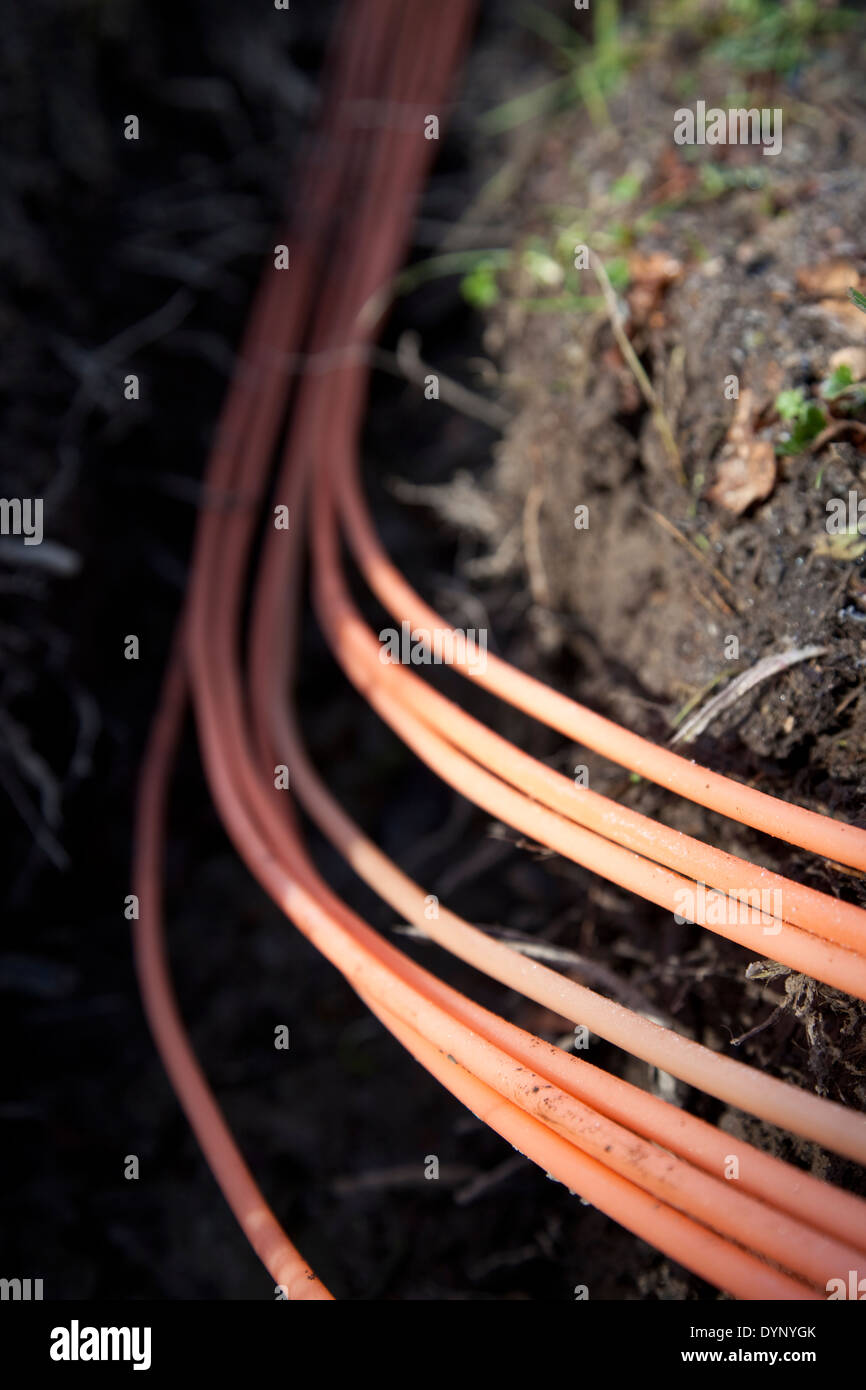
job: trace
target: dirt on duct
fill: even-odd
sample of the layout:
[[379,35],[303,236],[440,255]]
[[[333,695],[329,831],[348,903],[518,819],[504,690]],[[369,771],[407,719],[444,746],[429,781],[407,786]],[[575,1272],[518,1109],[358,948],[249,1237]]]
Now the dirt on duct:
[[[820,33],[795,71],[753,74],[761,102],[786,109],[783,153],[717,148],[696,160],[671,145],[671,110],[700,96],[726,107],[731,67],[715,55],[718,6],[640,6],[617,51],[640,58],[605,88],[609,125],[577,104],[492,142],[477,121],[503,98],[556,77],[550,43],[529,33],[520,5],[485,4],[461,92],[416,224],[414,261],[457,249],[504,248],[498,303],[479,316],[450,277],[429,278],[395,304],[373,388],[365,442],[370,492],[383,541],[416,586],[461,626],[484,624],[507,657],[656,741],[705,686],[791,644],[828,649],[750,692],[690,746],[695,758],[795,801],[860,822],[864,765],[860,563],[842,551],[820,554],[828,499],[863,486],[856,410],[819,400],[828,420],[855,424],[799,456],[774,454],[787,429],[773,411],[781,390],[817,398],[834,351],[864,342],[828,263],[863,271],[862,114],[856,43]],[[7,164],[7,327],[17,349],[2,367],[15,490],[56,489],[45,532],[80,558],[77,574],[6,573],[4,780],[11,875],[1,971],[6,1053],[18,1060],[3,1116],[15,1127],[2,1194],[8,1273],[46,1277],[46,1298],[271,1298],[274,1290],[224,1206],[167,1085],[141,1017],[123,913],[135,772],[185,576],[199,476],[259,267],[282,207],[288,162],[313,111],[330,7],[243,17],[231,3],[59,6],[22,10],[7,30],[6,121],[21,155]],[[219,828],[189,736],[175,778],[167,869],[168,931],[180,1001],[199,1055],[258,1180],[293,1237],[338,1297],[567,1300],[584,1283],[594,1299],[718,1298],[718,1293],[541,1176],[425,1077],[252,883]],[[714,1047],[860,1108],[864,1103],[864,1010],[841,995],[784,974],[746,981],[747,954],[522,841],[449,792],[399,744],[341,679],[310,622],[301,666],[300,717],[318,768],[353,815],[408,872],[473,922],[543,940],[583,979]],[[592,785],[651,815],[858,902],[861,880],[655,791],[456,681],[449,688],[526,747],[565,771],[587,763]],[[749,428],[771,442],[772,490],[737,517],[707,498],[737,403],[724,397],[729,374],[754,395]],[[550,285],[579,241],[600,252],[629,310],[628,329],[675,433],[687,482],[679,481],[601,310],[592,273]],[[400,373],[398,347],[409,328],[436,369],[497,400],[513,417],[501,438],[487,424],[426,400]],[[571,1028],[422,943],[398,937],[417,959],[523,1026],[567,1044]],[[590,1059],[732,1128],[742,1120],[594,1039]],[[388,933],[394,917],[312,833],[311,846],[332,887]],[[128,411],[117,389],[122,363],[98,348],[168,305],[133,349],[146,390]],[[754,1126],[757,1140],[860,1191],[857,1170]],[[122,115],[141,110],[145,137],[132,152],[119,141]],[[144,656],[134,674],[120,656],[124,633],[140,632]],[[422,1179],[428,1154],[440,1157],[440,1182]],[[278,1024],[292,1030],[288,1054],[273,1049]],[[19,758],[23,730],[45,764]],[[126,1155],[140,1156],[140,1181],[124,1180]],[[654,21],[678,8],[681,20],[663,34]],[[589,528],[575,530],[575,506],[588,507]]]

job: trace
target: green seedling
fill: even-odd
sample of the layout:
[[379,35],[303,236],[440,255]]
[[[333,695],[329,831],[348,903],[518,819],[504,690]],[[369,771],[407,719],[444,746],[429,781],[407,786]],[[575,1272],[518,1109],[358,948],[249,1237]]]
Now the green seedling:
[[850,367],[843,364],[834,369],[818,388],[824,400],[836,403],[836,408],[849,413],[860,409],[866,404],[866,382],[855,381]]
[[822,408],[806,398],[803,389],[799,387],[781,391],[775,400],[775,408],[780,418],[791,426],[787,436],[776,445],[776,452],[781,455],[794,455],[804,452],[826,426],[827,418]]
[[487,309],[496,304],[501,297],[497,279],[497,265],[491,261],[487,260],[478,263],[460,282],[460,291],[466,302],[476,309]]

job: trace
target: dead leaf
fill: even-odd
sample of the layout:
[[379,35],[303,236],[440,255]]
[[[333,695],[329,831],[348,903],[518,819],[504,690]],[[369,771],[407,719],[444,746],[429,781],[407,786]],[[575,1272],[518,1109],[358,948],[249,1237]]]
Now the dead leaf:
[[668,284],[677,279],[682,272],[682,263],[675,257],[665,251],[655,251],[645,255],[634,250],[628,257],[629,271],[632,281],[640,283],[653,283]]
[[849,287],[860,287],[860,275],[855,266],[848,261],[840,259],[831,259],[812,266],[803,267],[797,271],[796,277],[799,287],[812,297],[821,297],[828,296],[842,298],[846,296]]
[[637,326],[647,322],[658,308],[666,290],[682,274],[683,264],[670,254],[662,251],[656,251],[647,255],[634,251],[628,257],[630,284],[627,296],[632,322]]
[[838,561],[849,562],[859,559],[866,551],[866,541],[857,530],[834,534],[821,533],[813,539],[812,550],[814,554],[827,556]]
[[854,303],[847,299],[823,299],[815,307],[830,318],[841,328],[852,337],[861,341],[866,340],[866,316]]
[[668,147],[663,152],[658,162],[657,170],[659,182],[650,200],[655,203],[680,198],[685,194],[697,183],[698,175],[696,167],[681,160],[676,149]]
[[714,482],[706,494],[709,500],[738,516],[755,502],[766,499],[773,490],[776,478],[776,460],[772,441],[756,438],[753,424],[754,392],[744,388],[739,398],[736,412],[721,452]]

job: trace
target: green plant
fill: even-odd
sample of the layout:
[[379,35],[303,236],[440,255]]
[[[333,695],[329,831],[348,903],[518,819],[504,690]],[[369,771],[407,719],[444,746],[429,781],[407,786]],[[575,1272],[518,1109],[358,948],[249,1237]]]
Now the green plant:
[[824,400],[835,403],[836,409],[848,413],[861,409],[866,403],[866,382],[855,381],[850,367],[842,363],[832,371],[819,387],[820,393]]
[[775,408],[780,418],[791,426],[785,438],[776,444],[776,453],[783,455],[793,455],[803,452],[823,430],[828,422],[825,413],[814,401],[807,399],[801,387],[781,391],[775,399]]
[[741,72],[750,73],[773,72],[787,77],[808,60],[818,39],[851,26],[858,18],[852,11],[838,7],[830,8],[819,0],[788,0],[787,4],[774,0],[730,0],[724,8],[719,37],[710,49],[710,55]]
[[606,99],[616,91],[636,56],[631,46],[625,43],[622,35],[619,0],[592,0],[592,37],[588,40],[550,13],[536,6],[526,7],[522,21],[555,48],[558,62],[565,70],[564,75],[505,102],[487,112],[481,119],[482,129],[488,133],[501,133],[534,118],[582,101],[595,125],[601,127],[611,124]]
[[497,280],[497,264],[489,258],[478,262],[472,270],[461,279],[460,291],[466,301],[475,308],[482,309],[488,308],[497,303],[500,297],[500,292]]
[[853,375],[849,366],[843,364],[835,368],[828,377],[821,383],[820,392],[825,400],[832,401],[843,395],[853,384]]

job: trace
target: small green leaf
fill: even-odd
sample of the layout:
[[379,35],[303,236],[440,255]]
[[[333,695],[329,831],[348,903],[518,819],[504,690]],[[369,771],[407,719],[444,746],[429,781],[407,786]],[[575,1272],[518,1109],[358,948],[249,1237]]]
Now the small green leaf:
[[790,429],[786,437],[776,444],[776,453],[782,455],[795,455],[804,451],[826,426],[827,418],[824,411],[814,401],[806,399],[803,388],[798,387],[780,392],[776,397],[775,406],[780,418],[789,423]]
[[866,296],[854,288],[849,288],[848,293],[851,300],[860,310],[866,313]]
[[854,383],[851,368],[844,364],[835,368],[828,377],[821,384],[820,391],[824,399],[830,401],[834,400],[845,393]]
[[461,280],[460,287],[463,297],[469,304],[478,309],[488,308],[497,303],[500,297],[500,293],[496,278],[496,268],[489,264],[480,264]]
[[825,427],[827,419],[822,409],[813,403],[809,403],[802,410],[793,425],[788,439],[777,445],[777,452],[786,455],[793,455],[803,452]]
[[803,388],[794,388],[781,391],[777,396],[775,402],[776,411],[783,420],[790,421],[796,420],[800,414],[805,404]]
[[641,175],[629,172],[615,180],[611,186],[610,193],[612,200],[618,203],[628,203],[638,196],[641,188]]

